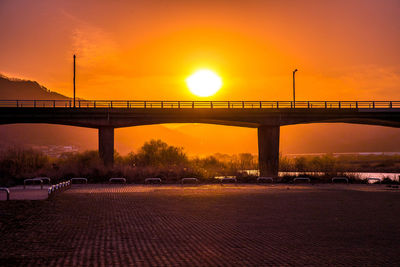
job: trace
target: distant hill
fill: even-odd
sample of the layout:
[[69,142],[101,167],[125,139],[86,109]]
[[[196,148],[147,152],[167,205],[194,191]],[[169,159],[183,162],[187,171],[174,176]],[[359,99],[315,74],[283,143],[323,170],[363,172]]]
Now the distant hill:
[[25,80],[13,78],[9,78],[5,76],[0,74],[0,100],[20,100],[24,99],[33,100],[65,100],[70,98],[55,92],[50,91],[45,87],[39,84],[35,81]]
[[[173,125],[158,125],[140,126],[117,129],[115,133],[115,147],[118,152],[124,154],[141,147],[145,141],[152,139],[160,139],[172,145],[184,147],[187,152],[191,154],[209,155],[217,152],[222,153],[235,154],[244,152],[257,154],[257,130],[247,128],[200,124],[175,124]],[[347,152],[393,152],[400,151],[400,130],[395,128],[337,123],[338,124],[319,124],[297,125],[281,127],[281,152],[286,153],[314,153]],[[74,146],[80,150],[97,149],[97,131],[93,129],[59,125],[37,124],[0,125],[0,147],[13,146]],[[24,99],[63,100],[69,98],[60,94],[49,90],[36,82],[17,79],[11,79],[0,75],[0,99]]]

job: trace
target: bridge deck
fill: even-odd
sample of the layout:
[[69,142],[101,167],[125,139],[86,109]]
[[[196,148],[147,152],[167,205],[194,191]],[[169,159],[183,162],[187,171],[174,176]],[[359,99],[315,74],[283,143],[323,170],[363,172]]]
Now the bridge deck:
[[0,124],[19,123],[47,123],[96,128],[105,127],[114,127],[112,128],[165,123],[204,123],[248,127],[258,127],[262,125],[278,126],[308,123],[322,123],[338,122],[400,127],[400,102],[358,102],[354,101],[342,102],[333,101],[319,102],[296,102],[295,108],[293,102],[242,101],[221,101],[217,102],[203,101],[109,101],[77,101],[74,109],[72,101],[41,101],[37,100],[23,101],[18,100],[18,102],[0,101]]
[[385,109],[400,108],[400,101],[295,101],[297,102],[289,101],[150,101],[128,100],[76,100],[75,102],[72,100],[0,100],[0,107],[31,107],[40,108],[44,107],[49,108],[74,108],[129,108],[143,108],[147,109],[152,108],[160,108],[167,109],[174,108],[178,109],[183,108],[211,108],[246,109],[274,109],[285,108],[308,109],[322,108],[329,109]]

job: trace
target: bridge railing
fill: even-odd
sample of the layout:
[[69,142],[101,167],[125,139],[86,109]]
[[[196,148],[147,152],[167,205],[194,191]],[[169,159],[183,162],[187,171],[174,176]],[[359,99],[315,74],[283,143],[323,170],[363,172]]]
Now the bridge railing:
[[297,102],[289,101],[150,101],[128,100],[75,100],[75,104],[73,100],[0,100],[0,107],[35,108],[114,108],[137,109],[183,109],[218,108],[241,109],[276,109],[285,108],[308,109],[378,109],[382,108],[387,109],[396,108],[400,108],[400,101],[295,101]]

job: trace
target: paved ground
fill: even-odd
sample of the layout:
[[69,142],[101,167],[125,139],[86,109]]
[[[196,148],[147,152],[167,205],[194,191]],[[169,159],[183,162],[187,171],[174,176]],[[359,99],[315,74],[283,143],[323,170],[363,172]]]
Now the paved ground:
[[206,186],[192,187],[166,186],[82,185],[62,193],[51,200],[41,201],[0,201],[0,265],[41,266],[220,266],[344,265],[400,266],[400,190],[386,190],[381,186],[340,186],[326,185],[304,186]]

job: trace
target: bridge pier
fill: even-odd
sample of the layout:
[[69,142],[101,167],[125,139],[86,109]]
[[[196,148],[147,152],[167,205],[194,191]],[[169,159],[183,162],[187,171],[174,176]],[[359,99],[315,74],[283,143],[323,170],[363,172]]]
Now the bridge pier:
[[279,168],[279,144],[280,130],[280,126],[267,126],[263,125],[263,126],[258,127],[258,139],[259,161],[259,168],[261,177],[277,177]]
[[105,166],[113,166],[114,160],[114,127],[100,127],[98,132],[99,146],[99,155],[101,159],[102,159]]

